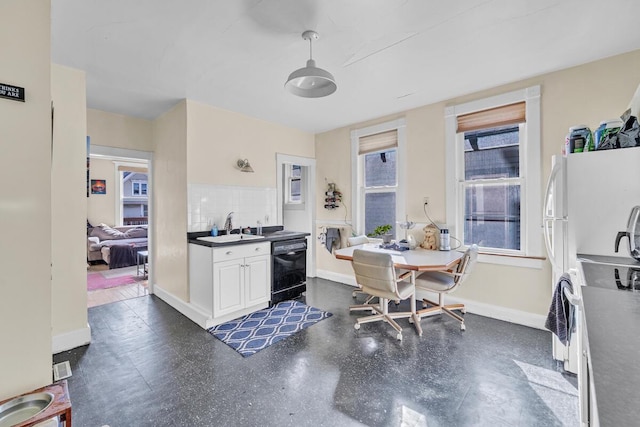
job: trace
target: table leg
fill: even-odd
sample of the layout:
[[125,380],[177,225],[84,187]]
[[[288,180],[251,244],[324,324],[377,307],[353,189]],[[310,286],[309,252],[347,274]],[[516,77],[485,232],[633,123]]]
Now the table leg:
[[[411,309],[412,317],[415,329],[419,336],[422,336],[422,329],[420,323],[420,318],[417,314],[416,307],[416,296],[415,293],[411,299]],[[415,290],[415,283],[416,273],[412,269],[411,274],[411,282],[414,286]]]

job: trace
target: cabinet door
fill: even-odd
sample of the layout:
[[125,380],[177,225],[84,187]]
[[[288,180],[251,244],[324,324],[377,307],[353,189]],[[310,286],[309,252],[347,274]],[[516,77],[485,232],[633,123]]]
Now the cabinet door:
[[244,307],[244,290],[243,286],[244,280],[244,274],[243,259],[238,259],[234,260],[213,263],[213,317],[217,317],[240,310]]
[[263,255],[245,258],[245,306],[248,307],[256,304],[265,302],[270,300],[271,282],[270,268],[271,264],[270,255]]

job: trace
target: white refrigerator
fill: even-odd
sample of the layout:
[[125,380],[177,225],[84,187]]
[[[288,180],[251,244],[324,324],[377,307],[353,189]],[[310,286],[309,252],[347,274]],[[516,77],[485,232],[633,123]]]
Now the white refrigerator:
[[[575,271],[576,267],[577,254],[629,257],[628,249],[621,245],[619,254],[614,252],[615,235],[620,231],[626,230],[628,217],[633,206],[640,204],[640,147],[570,154],[566,157],[552,156],[552,170],[549,176],[544,202],[543,223],[545,242],[552,269],[551,289],[552,293],[560,277],[565,272]],[[554,359],[564,362],[564,369],[577,374],[579,360],[578,351],[577,334],[573,334],[569,346],[565,346],[553,335],[553,355]],[[579,297],[580,291],[576,287],[576,275],[571,275],[574,282],[574,291]]]

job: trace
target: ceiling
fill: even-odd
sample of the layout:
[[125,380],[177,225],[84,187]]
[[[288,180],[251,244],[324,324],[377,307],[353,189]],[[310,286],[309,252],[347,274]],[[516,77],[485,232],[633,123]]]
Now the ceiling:
[[[52,0],[52,62],[86,71],[88,107],[152,120],[185,98],[290,127],[316,133],[405,110],[640,48],[640,2],[636,0],[474,0],[234,0]],[[288,74],[304,66],[309,56],[309,43],[300,36],[306,29],[316,30],[321,38],[313,44],[313,56],[318,66],[334,74],[339,90],[326,98],[311,99],[296,97],[283,89]]]

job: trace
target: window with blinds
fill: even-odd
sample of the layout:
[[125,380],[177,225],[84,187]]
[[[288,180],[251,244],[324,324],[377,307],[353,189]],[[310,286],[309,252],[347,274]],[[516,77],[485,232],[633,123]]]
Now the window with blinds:
[[[533,209],[538,209],[539,201],[532,199],[539,185],[533,177],[539,170],[539,88],[531,88],[448,108],[446,116],[447,124],[447,150],[451,155],[447,173],[448,187],[454,194],[449,195],[451,202],[447,207],[447,220],[455,229],[457,239],[465,246],[476,244],[486,253],[526,255],[538,250],[535,238],[539,233],[535,228]],[[538,110],[534,110],[527,104],[533,101]],[[536,111],[532,117],[528,116],[528,111]]]
[[398,133],[395,129],[390,131],[369,135],[359,138],[358,154],[362,158],[363,174],[363,184],[362,188],[364,217],[364,229],[366,234],[371,234],[376,227],[387,224],[392,226],[392,234],[395,234],[396,211],[397,197],[396,193],[398,186],[397,159]]

